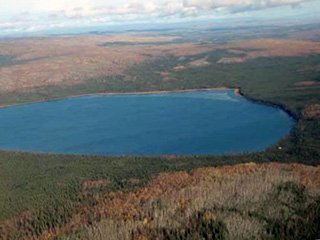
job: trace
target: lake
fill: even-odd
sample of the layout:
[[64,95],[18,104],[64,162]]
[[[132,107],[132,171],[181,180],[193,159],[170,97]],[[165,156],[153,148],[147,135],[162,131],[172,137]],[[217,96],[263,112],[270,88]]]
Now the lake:
[[200,155],[233,153],[262,150],[274,144],[289,133],[293,124],[293,119],[280,109],[253,103],[235,95],[231,89],[223,91],[203,91],[138,95],[102,95],[72,98],[54,101],[28,104],[0,109],[0,149],[39,152],[81,154],[132,155]]

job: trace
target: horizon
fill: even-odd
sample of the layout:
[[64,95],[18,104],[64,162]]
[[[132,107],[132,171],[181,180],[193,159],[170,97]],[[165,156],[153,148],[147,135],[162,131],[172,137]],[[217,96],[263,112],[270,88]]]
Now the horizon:
[[73,0],[66,3],[60,0],[56,0],[50,1],[45,4],[38,3],[34,0],[23,1],[19,0],[12,3],[8,0],[4,0],[5,4],[1,6],[0,15],[0,37],[16,37],[58,34],[66,34],[93,31],[113,31],[118,32],[136,29],[156,28],[169,26],[173,28],[185,25],[207,23],[219,25],[234,23],[241,24],[246,24],[249,22],[257,22],[261,23],[270,22],[318,22],[319,18],[318,13],[320,10],[319,0],[285,0],[263,1],[259,0],[242,2],[236,1],[222,0],[215,2],[211,0],[189,0],[165,2],[161,0],[156,0],[147,4],[142,1],[121,0],[116,3],[106,4],[99,0],[89,1],[84,0],[80,1]]

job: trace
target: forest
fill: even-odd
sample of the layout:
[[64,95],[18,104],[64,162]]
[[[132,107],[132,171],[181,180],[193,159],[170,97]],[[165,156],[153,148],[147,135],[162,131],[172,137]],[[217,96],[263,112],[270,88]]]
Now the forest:
[[[320,237],[320,171],[319,167],[320,151],[320,83],[319,73],[320,54],[283,57],[260,57],[241,62],[221,63],[220,59],[238,57],[255,49],[241,49],[241,53],[220,49],[181,57],[174,55],[156,57],[127,67],[122,74],[90,78],[84,83],[67,86],[48,86],[35,88],[28,92],[9,92],[0,94],[0,105],[21,104],[36,101],[47,101],[85,94],[111,92],[133,92],[163,90],[177,90],[219,87],[238,88],[244,97],[258,104],[267,104],[284,110],[294,118],[296,122],[290,134],[273,146],[261,152],[211,156],[101,156],[46,154],[11,151],[0,151],[0,239],[101,239],[115,232],[111,239],[225,239],[245,238],[249,230],[252,239],[315,239]],[[237,232],[231,223],[245,226],[243,232]],[[14,61],[13,57],[2,57],[0,61]],[[250,195],[250,191],[255,192],[257,199]],[[196,67],[191,64],[196,61],[200,63]],[[209,192],[222,192],[219,196]]]

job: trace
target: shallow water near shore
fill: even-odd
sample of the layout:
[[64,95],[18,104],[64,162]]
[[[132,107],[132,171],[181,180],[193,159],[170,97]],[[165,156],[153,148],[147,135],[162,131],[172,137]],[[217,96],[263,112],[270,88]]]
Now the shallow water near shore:
[[140,95],[103,95],[79,97],[49,102],[36,103],[0,109],[0,149],[38,152],[84,154],[127,155],[199,155],[232,153],[262,150],[270,146],[289,133],[293,124],[293,119],[280,109],[253,103],[235,95],[231,89],[221,91],[206,91],[184,92]]

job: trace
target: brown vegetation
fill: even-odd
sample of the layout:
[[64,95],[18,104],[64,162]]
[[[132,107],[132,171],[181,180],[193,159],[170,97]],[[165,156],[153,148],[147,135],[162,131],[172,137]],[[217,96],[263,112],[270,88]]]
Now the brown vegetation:
[[246,61],[246,59],[245,58],[237,57],[229,57],[231,58],[227,57],[229,58],[222,58],[217,61],[217,63],[229,64],[230,63],[240,63]]
[[[231,166],[204,168],[196,169],[189,172],[163,173],[154,178],[146,187],[142,187],[134,191],[126,192],[121,191],[102,194],[92,194],[93,205],[82,207],[70,216],[66,224],[59,228],[47,229],[37,236],[33,235],[24,239],[42,239],[68,232],[72,235],[65,239],[72,239],[73,233],[79,226],[88,226],[84,233],[88,239],[131,239],[132,233],[139,230],[141,239],[148,239],[147,236],[158,229],[175,229],[183,226],[185,219],[189,218],[203,209],[208,209],[203,216],[215,222],[219,220],[225,224],[228,234],[227,239],[265,239],[269,234],[266,229],[266,225],[272,220],[281,218],[284,212],[290,212],[295,205],[295,200],[290,199],[290,194],[281,196],[287,205],[281,205],[278,198],[277,187],[288,183],[288,186],[303,186],[307,198],[303,206],[312,202],[313,198],[320,196],[320,167],[314,167],[297,164],[280,164],[276,163],[262,164],[249,163]],[[9,231],[14,232],[19,229],[20,236],[28,235],[28,225],[35,217],[33,212],[28,212],[2,224],[2,234]],[[86,197],[87,193],[81,191],[80,196]],[[96,185],[96,181],[86,185]]]
[[[228,44],[221,47],[225,49],[237,50],[248,49],[252,49],[252,51],[245,51],[240,53],[245,53],[245,57],[236,57],[224,58],[218,61],[221,63],[236,63],[244,61],[261,57],[283,57],[300,56],[320,53],[320,42],[298,41],[290,40],[268,39],[260,39],[256,40],[252,40],[238,43]],[[238,54],[241,52],[237,52]]]
[[[131,65],[157,57],[172,55],[183,59],[186,56],[204,53],[216,49],[227,49],[229,53],[246,55],[241,56],[221,58],[217,63],[239,63],[251,59],[260,57],[289,56],[297,56],[320,53],[320,43],[302,41],[298,41],[267,39],[262,39],[230,44],[219,46],[211,44],[203,45],[199,45],[195,43],[179,43],[162,44],[130,45],[132,44],[101,46],[105,43],[122,42],[162,42],[176,40],[178,37],[169,37],[165,36],[153,37],[121,35],[113,36],[90,36],[47,38],[21,39],[12,41],[10,40],[4,40],[0,42],[0,56],[11,56],[10,64],[0,67],[0,92],[24,91],[28,91],[37,87],[50,86],[68,86],[85,82],[91,79],[100,77],[122,75],[127,81],[137,81],[133,76],[124,76],[124,70]],[[195,67],[207,66],[210,62],[205,58],[194,60],[189,62],[188,66],[178,65],[172,69],[178,71],[190,66]],[[171,79],[167,76],[164,76],[166,81]]]
[[205,58],[201,58],[203,59],[199,59],[189,62],[189,65],[192,67],[200,67],[210,65],[210,64],[207,60],[209,59]]
[[[183,225],[184,221],[202,209],[214,209],[209,214],[214,220],[219,219],[226,224],[228,232],[228,239],[265,239],[268,235],[265,229],[266,222],[262,218],[279,218],[282,211],[286,211],[277,200],[273,198],[274,187],[286,182],[293,182],[301,184],[307,188],[310,195],[319,197],[320,191],[320,168],[311,167],[295,164],[255,164],[251,163],[217,168],[202,168],[190,172],[168,173],[160,174],[150,183],[149,187],[140,189],[136,192],[125,194],[119,193],[112,196],[112,204],[108,201],[96,208],[96,211],[112,212],[112,217],[106,214],[107,220],[87,229],[87,238],[92,239],[102,239],[107,236],[111,239],[131,239],[131,232],[138,228],[141,233],[149,232],[145,229],[173,229]],[[118,212],[113,212],[108,207],[120,209]],[[252,217],[253,213],[259,213],[263,216]],[[150,239],[142,234],[141,239]]]
[[320,119],[320,104],[313,104],[305,108],[303,112],[303,116],[306,118],[312,119],[316,118],[314,119]]
[[303,81],[301,82],[295,83],[296,86],[307,86],[320,85],[320,82],[312,81]]
[[170,41],[177,39],[177,37],[144,37],[121,35],[115,36],[92,36],[47,38],[21,39],[13,41],[7,40],[1,41],[0,46],[0,56],[15,56],[11,64],[6,66],[0,67],[0,92],[25,91],[36,87],[56,85],[60,86],[78,84],[95,77],[119,75],[123,74],[123,70],[130,65],[155,57],[170,54],[181,56],[205,52],[209,48],[200,47],[195,44],[177,44],[155,45],[145,45],[101,46],[107,42],[147,42]]
[[177,71],[185,69],[186,67],[182,65],[178,65],[174,67],[173,70]]

